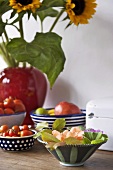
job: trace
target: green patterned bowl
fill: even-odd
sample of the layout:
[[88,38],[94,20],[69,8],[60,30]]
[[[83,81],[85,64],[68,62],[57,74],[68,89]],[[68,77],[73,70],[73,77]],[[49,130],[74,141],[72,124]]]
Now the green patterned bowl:
[[46,149],[61,163],[59,164],[61,164],[65,166],[80,166],[84,165],[84,163],[99,147],[104,143],[101,143],[97,144],[93,144],[77,145],[70,145],[58,146],[56,149],[52,150],[49,148]]

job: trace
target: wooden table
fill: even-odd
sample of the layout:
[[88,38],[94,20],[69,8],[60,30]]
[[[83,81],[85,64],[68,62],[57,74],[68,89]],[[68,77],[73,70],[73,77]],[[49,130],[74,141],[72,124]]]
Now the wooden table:
[[66,167],[62,165],[60,165],[58,161],[50,154],[42,144],[38,143],[38,141],[35,141],[35,144],[32,149],[31,149],[27,151],[14,152],[2,151],[4,150],[0,149],[0,170],[72,170],[76,169],[77,170],[113,170],[113,152],[101,151],[99,150],[97,151],[85,162],[84,166],[78,167]]

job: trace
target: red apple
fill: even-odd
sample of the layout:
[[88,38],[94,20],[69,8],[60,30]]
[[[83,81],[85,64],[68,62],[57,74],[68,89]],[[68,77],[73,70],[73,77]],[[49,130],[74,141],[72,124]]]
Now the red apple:
[[72,103],[66,102],[67,101],[64,101],[60,102],[60,103],[56,105],[55,110],[55,115],[64,115],[73,114],[77,114],[81,113],[81,111],[78,106]]

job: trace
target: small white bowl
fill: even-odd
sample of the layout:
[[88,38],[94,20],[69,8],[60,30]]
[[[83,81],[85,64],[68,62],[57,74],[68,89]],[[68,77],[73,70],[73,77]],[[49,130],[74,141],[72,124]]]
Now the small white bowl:
[[9,129],[10,128],[14,125],[16,125],[20,126],[23,122],[26,115],[26,112],[18,112],[20,113],[8,114],[0,114],[0,126],[4,125],[8,125]]

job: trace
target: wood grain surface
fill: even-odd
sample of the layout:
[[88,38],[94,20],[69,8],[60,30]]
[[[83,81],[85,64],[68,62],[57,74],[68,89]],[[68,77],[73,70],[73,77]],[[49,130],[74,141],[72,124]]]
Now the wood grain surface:
[[60,164],[46,149],[43,144],[39,143],[36,139],[35,144],[30,150],[26,151],[13,152],[3,151],[4,150],[0,149],[0,170],[75,170],[113,170],[113,152],[103,151],[98,150],[87,160],[83,166],[79,167],[66,167]]

